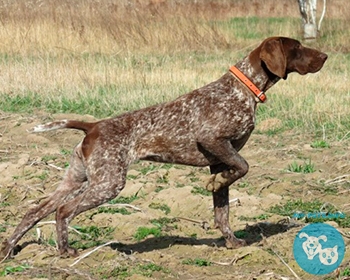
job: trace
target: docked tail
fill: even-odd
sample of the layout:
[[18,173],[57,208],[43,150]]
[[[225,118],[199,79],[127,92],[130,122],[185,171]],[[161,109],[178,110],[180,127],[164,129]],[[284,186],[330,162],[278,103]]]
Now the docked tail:
[[61,121],[56,121],[44,124],[38,125],[28,130],[28,132],[33,133],[43,132],[53,130],[66,128],[71,129],[76,129],[84,131],[86,135],[93,127],[94,127],[96,123],[92,123],[73,120],[59,120]]

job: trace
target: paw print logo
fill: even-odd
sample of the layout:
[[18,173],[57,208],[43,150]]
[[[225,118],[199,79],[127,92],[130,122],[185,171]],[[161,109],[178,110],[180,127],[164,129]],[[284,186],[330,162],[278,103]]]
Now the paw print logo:
[[305,226],[297,235],[294,240],[293,251],[295,259],[300,267],[308,273],[316,275],[322,275],[330,273],[340,266],[345,254],[345,246],[344,241],[340,233],[333,227],[327,224],[320,223],[316,223]]

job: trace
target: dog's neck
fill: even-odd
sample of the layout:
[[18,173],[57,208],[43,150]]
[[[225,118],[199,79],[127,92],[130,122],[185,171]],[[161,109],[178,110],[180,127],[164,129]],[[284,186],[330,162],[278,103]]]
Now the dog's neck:
[[266,67],[264,63],[259,59],[252,59],[251,56],[246,56],[242,61],[238,62],[235,66],[257,87],[262,91],[265,92],[276,83],[280,80],[280,78],[269,71]]

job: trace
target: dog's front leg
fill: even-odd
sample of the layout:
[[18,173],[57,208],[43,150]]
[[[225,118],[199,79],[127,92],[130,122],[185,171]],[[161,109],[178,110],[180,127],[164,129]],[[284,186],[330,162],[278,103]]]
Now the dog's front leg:
[[205,137],[203,135],[203,139],[198,139],[199,147],[203,148],[203,153],[208,153],[221,163],[216,165],[211,166],[212,175],[207,185],[206,184],[206,189],[209,191],[215,192],[222,188],[226,188],[228,187],[237,180],[242,177],[248,172],[249,166],[245,159],[238,153],[239,148],[245,143],[247,137],[242,140],[234,147],[230,141],[224,138],[217,138],[209,136]]
[[230,227],[229,220],[229,187],[224,187],[213,193],[214,212],[215,216],[214,221],[214,227],[220,229],[226,242],[226,247],[230,249],[232,248],[236,248],[247,245],[244,240],[236,238],[233,232]]
[[[215,214],[214,221],[214,227],[220,229],[226,242],[226,247],[230,249],[233,248],[238,248],[247,244],[244,240],[236,238],[230,226],[229,221],[229,186],[218,189],[216,192],[211,193],[213,194],[214,214]],[[215,174],[222,171],[222,169],[226,166],[222,165],[212,166],[210,168],[212,174]]]

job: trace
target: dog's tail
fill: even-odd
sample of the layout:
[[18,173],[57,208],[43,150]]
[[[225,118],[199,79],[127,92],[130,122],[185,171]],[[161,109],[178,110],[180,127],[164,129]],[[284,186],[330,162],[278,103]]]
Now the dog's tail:
[[96,122],[91,123],[89,122],[85,122],[74,120],[59,120],[61,121],[56,121],[44,124],[38,125],[28,130],[28,132],[33,133],[43,132],[53,130],[66,128],[71,129],[76,129],[84,131],[86,135],[94,126],[95,126]]

